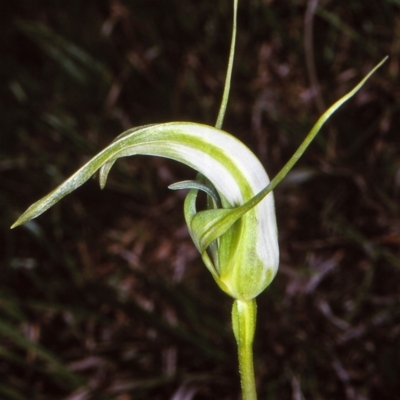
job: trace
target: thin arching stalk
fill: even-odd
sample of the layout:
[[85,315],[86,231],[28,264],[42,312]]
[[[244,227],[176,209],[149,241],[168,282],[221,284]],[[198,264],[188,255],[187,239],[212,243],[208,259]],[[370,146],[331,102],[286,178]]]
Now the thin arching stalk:
[[230,90],[231,81],[234,58],[236,38],[237,28],[237,16],[238,0],[234,0],[233,15],[233,26],[231,40],[230,50],[228,63],[222,99],[215,127],[221,130],[223,122],[227,106]]

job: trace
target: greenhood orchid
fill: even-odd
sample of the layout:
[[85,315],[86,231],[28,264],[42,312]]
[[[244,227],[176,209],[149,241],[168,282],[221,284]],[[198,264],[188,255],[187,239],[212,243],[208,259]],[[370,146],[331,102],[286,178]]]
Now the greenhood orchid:
[[[130,129],[119,136],[107,147],[95,156],[67,180],[47,195],[29,207],[18,219],[12,227],[20,225],[40,215],[99,171],[100,187],[104,188],[110,168],[118,158],[136,155],[149,155],[169,158],[187,165],[198,172],[197,179],[171,184],[170,189],[189,189],[184,206],[184,213],[189,232],[206,266],[221,289],[234,299],[232,317],[234,334],[238,344],[243,400],[255,400],[256,396],[252,357],[252,344],[254,335],[256,308],[255,299],[272,281],[278,269],[279,253],[274,201],[272,191],[285,176],[297,161],[333,112],[357,92],[374,71],[381,66],[385,59],[378,64],[358,85],[334,104],[322,115],[293,156],[271,182],[259,160],[246,146],[233,136],[220,129],[227,103],[233,60],[236,24],[237,0],[234,0],[234,27],[224,95],[216,127],[186,122],[177,122],[149,125]],[[207,206],[205,210],[197,210],[196,201],[199,190],[207,195]]]
[[110,145],[96,156],[56,189],[33,205],[21,216],[14,226],[36,217],[87,180],[100,168],[100,184],[104,188],[109,170],[117,158],[138,154],[160,156],[176,160],[193,168],[205,177],[207,183],[189,182],[173,185],[172,188],[192,188],[185,202],[185,215],[191,235],[207,267],[222,290],[236,299],[251,300],[264,290],[275,276],[278,265],[278,248],[274,204],[272,193],[230,226],[224,233],[217,237],[204,236],[209,227],[208,223],[213,221],[207,213],[197,213],[195,202],[198,189],[208,192],[210,212],[215,214],[230,210],[242,205],[253,197],[268,185],[269,179],[264,169],[256,157],[249,149],[233,136],[221,130],[205,125],[181,122],[145,126],[129,130],[121,135]]

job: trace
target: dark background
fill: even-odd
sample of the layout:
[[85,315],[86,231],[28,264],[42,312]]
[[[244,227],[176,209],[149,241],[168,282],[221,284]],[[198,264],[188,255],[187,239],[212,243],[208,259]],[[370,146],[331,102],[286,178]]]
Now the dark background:
[[[27,206],[55,187],[126,128],[143,124],[179,120],[214,124],[221,96],[230,38],[232,3],[227,0],[154,0],[44,1],[16,0],[0,3],[0,234],[0,398],[6,400],[173,399],[240,399],[235,345],[230,326],[231,300],[219,291],[190,241],[182,215],[183,193],[167,190],[170,183],[195,177],[195,172],[165,159],[139,157],[121,160],[114,167],[104,191],[92,180],[37,219],[11,232],[9,226]],[[272,177],[289,158],[323,110],[350,89],[387,54],[390,58],[350,102],[335,114],[289,176],[275,191],[281,254],[280,270],[274,282],[258,299],[258,324],[255,345],[255,364],[259,399],[395,399],[400,391],[400,248],[399,205],[400,175],[400,59],[400,0],[345,1],[341,0],[302,1],[242,0],[239,7],[239,29],[232,92],[224,128],[244,141],[259,157]]]

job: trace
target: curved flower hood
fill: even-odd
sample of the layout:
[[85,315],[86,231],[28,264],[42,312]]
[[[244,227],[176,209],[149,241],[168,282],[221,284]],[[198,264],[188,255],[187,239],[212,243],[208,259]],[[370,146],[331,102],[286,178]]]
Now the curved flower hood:
[[[185,203],[185,215],[191,235],[206,265],[221,288],[234,298],[247,300],[255,297],[270,283],[277,271],[279,255],[274,205],[272,192],[242,216],[232,216],[229,212],[251,199],[268,185],[269,179],[263,167],[254,154],[242,143],[231,135],[221,130],[205,125],[181,122],[142,126],[128,130],[53,191],[30,207],[18,220],[13,227],[38,216],[66,195],[81,185],[100,169],[100,186],[104,187],[110,169],[117,158],[134,155],[151,155],[169,158],[183,163],[194,169],[206,178],[207,184],[197,183],[198,187],[191,190]],[[198,188],[217,193],[208,203],[210,210],[197,213],[195,204]],[[215,226],[215,217],[219,218],[228,215],[228,222],[220,226]],[[194,184],[188,183],[185,187],[192,188]],[[221,208],[216,207],[220,201]]]

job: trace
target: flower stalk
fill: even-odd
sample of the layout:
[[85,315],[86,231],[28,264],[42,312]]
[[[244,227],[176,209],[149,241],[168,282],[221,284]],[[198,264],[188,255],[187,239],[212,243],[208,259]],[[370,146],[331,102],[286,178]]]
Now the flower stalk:
[[242,395],[242,400],[256,400],[257,397],[253,361],[253,345],[256,322],[256,300],[254,299],[249,301],[235,300],[233,304],[232,313],[232,323],[234,335],[238,346],[239,360],[239,368],[241,381]]

